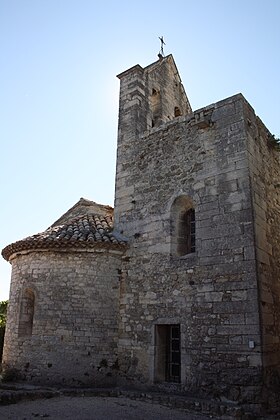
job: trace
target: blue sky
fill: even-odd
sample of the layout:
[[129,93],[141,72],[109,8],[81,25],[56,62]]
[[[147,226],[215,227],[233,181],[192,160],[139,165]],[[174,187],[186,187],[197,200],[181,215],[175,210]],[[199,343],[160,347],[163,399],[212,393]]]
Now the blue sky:
[[[0,0],[0,92],[1,196],[0,221],[1,225],[0,248],[27,236],[43,231],[82,197],[113,206],[119,82],[115,75],[137,64],[144,66],[156,61],[160,46],[158,37],[163,35],[166,42],[165,54],[173,54],[193,110],[197,109],[237,93],[242,92],[271,132],[280,138],[280,87],[279,83],[280,65],[280,0],[224,0],[200,1],[178,0],[174,2],[162,0],[123,1],[65,0]],[[10,264],[0,258],[0,300],[9,298]]]

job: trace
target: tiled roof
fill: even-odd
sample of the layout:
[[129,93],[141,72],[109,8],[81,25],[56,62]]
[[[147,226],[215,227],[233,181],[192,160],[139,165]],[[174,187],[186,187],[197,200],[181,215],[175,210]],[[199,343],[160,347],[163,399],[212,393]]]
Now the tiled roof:
[[117,248],[125,246],[127,242],[125,238],[113,229],[113,209],[106,207],[112,210],[107,214],[95,214],[91,213],[83,214],[71,220],[64,221],[66,223],[57,224],[57,222],[49,228],[43,232],[23,239],[5,247],[2,252],[3,257],[8,261],[12,254],[22,251],[37,250],[52,250],[76,248],[110,247]]

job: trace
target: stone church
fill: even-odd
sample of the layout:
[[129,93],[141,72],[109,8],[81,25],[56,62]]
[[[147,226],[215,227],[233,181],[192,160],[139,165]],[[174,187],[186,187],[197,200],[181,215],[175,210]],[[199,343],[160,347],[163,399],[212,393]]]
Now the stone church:
[[242,95],[238,94],[193,112],[172,56],[159,56],[159,60],[144,68],[138,64],[120,74],[120,96],[115,198],[114,208],[82,199],[45,231],[8,245],[2,252],[3,257],[12,264],[12,274],[3,361],[4,370],[16,372],[19,378],[35,383],[92,386],[134,385],[143,388],[152,387],[195,395],[219,396],[231,401],[252,405],[276,401],[280,380],[280,173],[279,169],[280,155],[277,142]]

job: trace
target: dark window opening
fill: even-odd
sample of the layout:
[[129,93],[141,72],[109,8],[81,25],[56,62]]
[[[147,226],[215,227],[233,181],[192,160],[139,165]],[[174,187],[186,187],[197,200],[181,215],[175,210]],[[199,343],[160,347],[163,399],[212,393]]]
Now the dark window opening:
[[21,337],[26,336],[30,336],[32,335],[33,323],[34,311],[35,297],[33,291],[29,289],[26,289],[23,294],[20,307],[20,314],[19,323],[18,336]]
[[192,208],[179,215],[178,224],[178,231],[177,252],[179,256],[180,256],[195,252],[195,210]]
[[195,208],[193,200],[189,197],[185,195],[181,195],[176,198],[173,203],[171,207],[170,220],[170,234],[171,254],[177,256],[182,256],[196,252],[196,233],[195,212]]
[[180,331],[180,324],[175,324],[173,325],[156,325],[155,333],[156,345],[155,372],[155,381],[162,382],[171,382],[180,383],[181,379],[181,358]]
[[162,108],[160,91],[153,88],[152,91],[150,98],[150,107],[151,111],[152,127],[156,127],[156,126],[160,125],[162,117]]
[[174,116],[177,117],[182,115],[181,111],[180,111],[179,107],[175,107],[174,110]]

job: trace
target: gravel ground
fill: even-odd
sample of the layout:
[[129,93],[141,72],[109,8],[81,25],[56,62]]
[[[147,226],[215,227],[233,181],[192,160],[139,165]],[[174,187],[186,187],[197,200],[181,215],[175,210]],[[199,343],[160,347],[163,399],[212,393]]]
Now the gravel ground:
[[148,402],[132,400],[128,398],[122,397],[115,398],[111,397],[56,397],[54,398],[19,402],[15,404],[0,406],[0,420],[28,420],[41,419],[60,420],[64,419],[73,420],[170,420],[205,420],[211,417],[193,414],[192,415],[177,409],[173,409],[157,404]]

